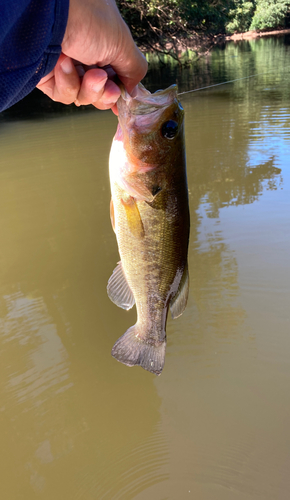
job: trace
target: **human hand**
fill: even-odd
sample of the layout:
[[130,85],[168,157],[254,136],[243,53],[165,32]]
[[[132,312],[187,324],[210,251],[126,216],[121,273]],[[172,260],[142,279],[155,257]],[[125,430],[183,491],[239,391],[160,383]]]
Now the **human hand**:
[[112,80],[116,74],[110,67],[103,69],[95,67],[86,70],[83,65],[73,60],[69,57],[61,54],[55,68],[45,77],[40,81],[37,87],[55,101],[70,104],[74,102],[77,106],[88,104],[92,104],[99,109],[107,109],[112,108],[113,113],[117,114],[117,109],[115,104],[120,94],[120,89]]
[[[147,62],[135,44],[128,28],[121,17],[114,0],[70,0],[69,16],[67,26],[62,45],[63,51],[54,70],[40,81],[37,87],[53,99],[68,104],[74,102],[78,105],[83,104],[92,104],[99,109],[107,109],[111,108],[117,113],[115,104],[120,94],[120,89],[112,79],[116,74],[130,93],[145,75],[147,70]],[[81,64],[74,62],[79,60]]]

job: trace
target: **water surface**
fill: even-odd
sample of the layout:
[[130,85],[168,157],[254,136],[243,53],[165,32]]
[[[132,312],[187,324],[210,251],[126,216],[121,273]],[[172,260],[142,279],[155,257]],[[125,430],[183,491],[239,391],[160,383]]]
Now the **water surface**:
[[182,317],[168,323],[168,340],[165,369],[160,377],[118,363],[109,355],[114,342],[135,320],[136,311],[125,312],[111,303],[106,294],[106,283],[119,257],[109,217],[110,192],[107,166],[110,144],[116,128],[116,119],[111,112],[76,110],[36,110],[27,105],[28,112],[3,113],[0,122],[0,237],[0,392],[1,494],[6,499],[167,500],[186,499],[209,500],[288,499],[290,486],[290,390],[290,284],[289,248],[290,244],[290,141],[289,38],[264,39],[225,45],[194,67],[182,71],[171,68],[151,69],[146,84],[153,90],[178,81],[180,91],[258,74],[250,79],[181,96],[186,115],[186,135],[191,218],[191,236],[189,249],[190,293],[188,306]]

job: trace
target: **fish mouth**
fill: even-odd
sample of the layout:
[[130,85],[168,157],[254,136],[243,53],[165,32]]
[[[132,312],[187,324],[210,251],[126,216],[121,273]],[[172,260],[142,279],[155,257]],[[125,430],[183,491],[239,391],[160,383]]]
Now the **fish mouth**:
[[131,115],[144,115],[152,113],[158,110],[161,110],[171,105],[177,97],[177,85],[174,84],[164,90],[159,90],[152,94],[140,83],[135,88],[131,95],[124,89],[121,90],[121,96],[118,102],[118,109],[121,108],[121,112],[125,106]]
[[157,122],[163,111],[175,102],[178,107],[177,88],[176,83],[163,90],[159,90],[152,94],[141,83],[140,82],[131,95],[123,88],[121,90],[121,95],[117,103],[119,116],[119,122],[124,132],[126,126],[130,129],[142,129],[144,133]]

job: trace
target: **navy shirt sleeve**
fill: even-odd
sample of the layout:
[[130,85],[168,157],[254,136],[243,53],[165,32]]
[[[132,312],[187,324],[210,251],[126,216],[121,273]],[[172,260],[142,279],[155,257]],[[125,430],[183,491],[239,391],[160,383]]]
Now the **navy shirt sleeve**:
[[54,68],[61,52],[61,45],[65,31],[68,17],[69,0],[0,0],[0,112],[9,107],[24,97],[35,88],[38,82]]

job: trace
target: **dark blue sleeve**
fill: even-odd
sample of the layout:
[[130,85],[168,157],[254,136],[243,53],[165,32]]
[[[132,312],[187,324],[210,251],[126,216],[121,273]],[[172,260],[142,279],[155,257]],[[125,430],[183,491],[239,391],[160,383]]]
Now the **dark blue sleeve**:
[[67,24],[69,0],[0,0],[0,112],[9,107],[24,97],[35,88],[38,82],[54,68],[61,52],[61,45]]

